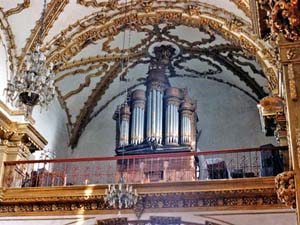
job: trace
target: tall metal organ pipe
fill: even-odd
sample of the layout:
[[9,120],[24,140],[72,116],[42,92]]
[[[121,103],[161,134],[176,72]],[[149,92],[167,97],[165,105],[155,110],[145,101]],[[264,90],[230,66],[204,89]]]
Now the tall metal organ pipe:
[[182,91],[178,88],[173,87],[169,87],[165,92],[165,102],[166,106],[164,107],[166,108],[165,113],[165,117],[167,120],[165,130],[165,142],[166,144],[177,145],[179,144],[179,113],[178,111],[182,96]]
[[145,107],[145,103],[146,99],[144,90],[135,90],[132,94],[132,111],[133,111],[131,119],[131,144],[140,144],[144,139],[144,125]]
[[[194,126],[193,128],[193,123],[195,123],[194,118],[195,114],[195,104],[190,99],[186,97],[181,104],[180,107],[181,126],[181,144],[187,145],[191,145],[193,141],[194,143],[195,141],[195,132],[193,132]],[[192,144],[195,145],[195,143]]]
[[115,112],[113,118],[115,121],[116,119],[117,137],[117,146],[120,147],[125,146],[129,144],[129,129],[130,111],[130,107],[126,104],[122,104]]

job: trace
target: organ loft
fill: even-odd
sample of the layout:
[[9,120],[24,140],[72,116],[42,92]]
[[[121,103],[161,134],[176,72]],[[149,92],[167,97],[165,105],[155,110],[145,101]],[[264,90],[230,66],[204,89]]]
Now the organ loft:
[[[195,151],[197,131],[196,124],[197,120],[196,107],[196,102],[189,97],[187,89],[172,87],[166,74],[166,70],[172,58],[176,56],[176,49],[171,45],[160,45],[152,48],[150,65],[147,78],[145,83],[146,91],[137,89],[128,94],[126,101],[121,105],[118,106],[112,118],[116,121],[116,154],[119,156],[142,154],[161,154],[185,152]],[[145,159],[137,159],[134,161],[120,160],[118,163],[118,169],[121,174],[124,169],[127,182],[135,182],[135,180],[141,180],[147,182],[173,180],[180,178],[182,180],[195,178],[194,157],[184,157],[181,161],[169,159],[164,161],[160,160],[163,166],[155,165],[149,162]],[[162,171],[155,168],[166,168]],[[136,171],[141,171],[138,177]]]

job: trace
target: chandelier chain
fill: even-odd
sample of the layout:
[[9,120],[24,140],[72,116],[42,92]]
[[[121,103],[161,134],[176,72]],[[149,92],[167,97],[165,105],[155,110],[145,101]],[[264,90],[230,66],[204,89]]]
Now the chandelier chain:
[[40,21],[40,28],[38,38],[38,44],[41,44],[42,42],[42,36],[44,31],[44,27],[45,17],[47,4],[47,0],[44,0],[43,5],[43,9]]

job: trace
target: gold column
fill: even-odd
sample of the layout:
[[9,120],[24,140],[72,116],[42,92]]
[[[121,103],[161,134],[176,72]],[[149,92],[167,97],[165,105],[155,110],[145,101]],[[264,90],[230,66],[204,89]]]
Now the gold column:
[[294,42],[290,42],[281,37],[279,43],[279,47],[280,61],[282,65],[283,71],[283,85],[286,104],[286,112],[288,127],[288,138],[290,154],[292,163],[292,167],[295,173],[294,178],[296,189],[296,202],[298,222],[297,224],[300,224],[300,166],[300,117],[300,79],[300,41]]

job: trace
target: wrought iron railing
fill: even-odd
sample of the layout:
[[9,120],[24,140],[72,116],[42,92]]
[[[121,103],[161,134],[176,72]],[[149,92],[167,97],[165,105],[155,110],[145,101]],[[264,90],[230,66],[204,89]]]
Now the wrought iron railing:
[[193,152],[169,153],[108,157],[60,159],[44,160],[10,161],[4,162],[4,166],[3,187],[31,187],[54,186],[101,184],[117,183],[122,173],[125,182],[130,183],[177,182],[182,181],[191,181],[213,179],[231,179],[251,177],[274,176],[283,171],[287,161],[287,146],[280,147],[271,147],[239,149]]

